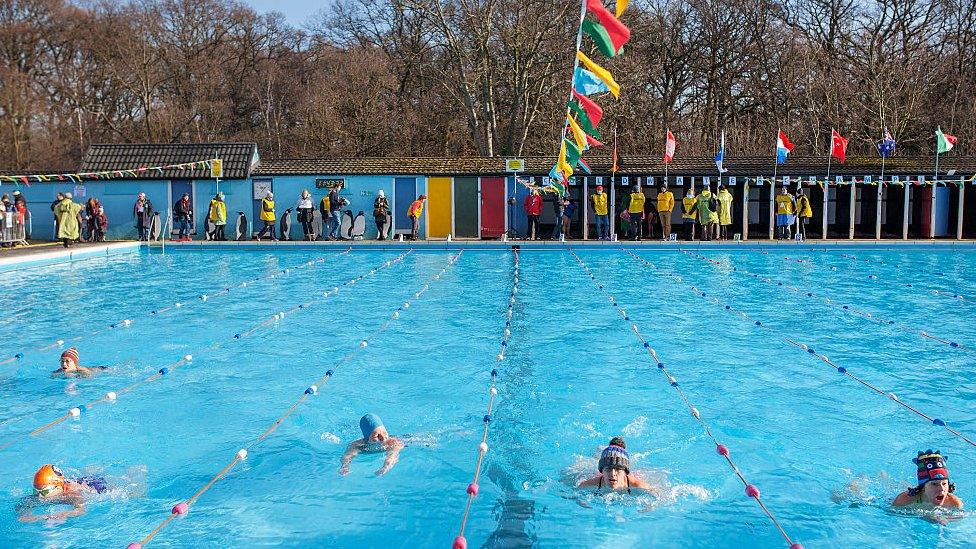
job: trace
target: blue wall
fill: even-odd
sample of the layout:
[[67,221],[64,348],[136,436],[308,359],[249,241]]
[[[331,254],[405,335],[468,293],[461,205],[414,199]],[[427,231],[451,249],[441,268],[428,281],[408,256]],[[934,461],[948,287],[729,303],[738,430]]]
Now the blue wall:
[[[351,201],[347,208],[355,214],[363,210],[367,219],[365,236],[369,239],[377,237],[372,216],[372,206],[378,190],[383,189],[394,211],[406,210],[410,201],[395,199],[393,176],[363,176],[304,175],[296,176],[254,177],[259,180],[271,180],[279,219],[287,208],[294,208],[304,188],[311,192],[317,213],[319,201],[328,194],[327,189],[315,189],[315,179],[345,179],[345,187],[339,195]],[[108,239],[135,239],[137,235],[132,209],[138,193],[145,192],[157,210],[164,214],[171,209],[178,196],[170,196],[170,180],[117,180],[85,181],[85,197],[74,196],[75,202],[82,203],[92,196],[98,198],[105,209],[109,223]],[[30,186],[22,185],[18,188],[26,199],[32,215],[33,238],[43,240],[54,238],[54,223],[50,205],[58,192],[75,192],[75,184],[68,182],[60,183],[35,183]],[[228,237],[232,237],[234,224],[238,211],[243,211],[254,228],[260,228],[261,224],[253,219],[252,179],[220,181],[219,188],[225,194],[228,216]],[[210,179],[193,181],[196,239],[203,239],[205,219],[210,200],[216,193],[217,183]],[[291,238],[301,239],[301,227],[293,210]],[[418,194],[426,192],[426,177],[416,175]],[[10,194],[19,187],[4,185],[0,191]],[[423,235],[424,224],[422,219],[421,230]]]

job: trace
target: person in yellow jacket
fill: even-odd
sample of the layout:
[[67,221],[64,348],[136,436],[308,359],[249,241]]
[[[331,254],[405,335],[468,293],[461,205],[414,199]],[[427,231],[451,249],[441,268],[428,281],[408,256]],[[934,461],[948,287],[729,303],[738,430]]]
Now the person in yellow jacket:
[[805,228],[812,216],[812,208],[809,198],[804,193],[803,188],[798,188],[796,192],[797,228],[797,232],[805,241],[806,235],[806,230]]
[[639,184],[633,186],[633,190],[629,196],[629,201],[627,207],[627,211],[629,215],[631,230],[630,232],[633,240],[640,240],[642,235],[642,231],[646,198],[640,188]]
[[609,240],[608,195],[604,193],[604,189],[602,185],[596,186],[596,193],[590,196],[590,203],[595,215],[595,226],[598,240]]
[[214,223],[214,231],[210,238],[215,241],[226,241],[225,230],[227,217],[226,210],[226,205],[224,201],[224,193],[218,192],[215,197],[211,200],[209,208],[209,219]]
[[277,241],[275,230],[275,223],[276,219],[273,193],[269,191],[266,196],[261,202],[261,209],[260,218],[265,224],[261,231],[256,237],[259,242],[263,236],[269,232],[272,240]]
[[789,194],[788,188],[784,185],[781,189],[780,194],[776,196],[775,200],[776,214],[777,239],[791,239],[791,230],[790,226],[793,224],[796,207],[793,196]]
[[717,197],[719,206],[718,211],[720,230],[720,239],[724,240],[728,240],[728,229],[732,222],[732,214],[731,210],[733,198],[732,195],[724,185],[720,185]]
[[671,233],[671,218],[675,203],[673,193],[668,189],[667,184],[661,184],[657,198],[657,208],[661,226],[663,240],[668,240]]
[[697,199],[698,218],[702,228],[701,240],[708,241],[712,239],[715,229],[718,223],[718,205],[716,197],[711,192],[707,185],[698,196]]
[[686,195],[682,200],[682,218],[685,229],[685,239],[689,241],[694,240],[695,234],[695,226],[697,219],[697,200],[693,188],[688,188]]

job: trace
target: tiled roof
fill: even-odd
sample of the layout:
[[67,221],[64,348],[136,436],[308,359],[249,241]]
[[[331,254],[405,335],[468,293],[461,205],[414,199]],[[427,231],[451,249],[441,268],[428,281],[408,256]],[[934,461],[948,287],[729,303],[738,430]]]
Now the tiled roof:
[[[211,143],[155,144],[140,143],[138,144],[94,144],[89,147],[82,161],[79,172],[93,172],[137,169],[141,167],[151,167],[187,163],[216,158],[222,159],[223,163],[224,179],[244,179],[249,177],[254,163],[258,159],[256,143]],[[137,176],[141,179],[180,179],[210,178],[209,167],[193,169],[140,172]]]
[[[500,175],[505,173],[505,158],[469,157],[465,158],[431,157],[395,158],[284,158],[263,161],[254,171],[254,176],[300,175]],[[772,175],[773,157],[729,157],[724,164],[728,175],[740,176]],[[664,175],[664,165],[659,156],[625,156],[620,157],[618,175]],[[884,173],[894,175],[934,174],[934,158],[903,157],[886,159]],[[849,157],[843,165],[833,161],[829,173],[839,175],[858,175],[879,174],[881,170],[881,159],[872,157]],[[827,158],[790,157],[787,163],[776,168],[779,175],[823,175],[827,169]],[[671,175],[717,175],[713,159],[706,157],[677,159],[667,167]],[[976,157],[950,157],[940,157],[940,176],[945,176],[949,170],[968,175],[976,174]],[[525,175],[547,175],[554,162],[555,157],[524,157],[526,165]],[[595,175],[608,175],[612,164],[610,156],[594,156],[585,158]]]

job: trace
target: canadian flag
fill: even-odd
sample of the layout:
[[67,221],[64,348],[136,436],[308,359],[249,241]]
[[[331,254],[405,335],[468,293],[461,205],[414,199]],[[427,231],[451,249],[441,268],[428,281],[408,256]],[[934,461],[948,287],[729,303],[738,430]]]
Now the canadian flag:
[[676,141],[675,137],[669,128],[667,131],[664,158],[663,160],[665,164],[672,163],[674,155],[676,146]]

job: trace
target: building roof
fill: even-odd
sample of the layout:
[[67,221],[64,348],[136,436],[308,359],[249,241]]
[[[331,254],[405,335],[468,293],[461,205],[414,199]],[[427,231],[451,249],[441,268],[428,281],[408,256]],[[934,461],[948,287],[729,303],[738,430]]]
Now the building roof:
[[[139,143],[137,144],[94,144],[89,147],[82,161],[79,169],[80,173],[125,170],[136,170],[143,167],[153,167],[192,163],[217,158],[222,159],[224,179],[247,179],[259,158],[256,143],[187,143],[183,144]],[[208,167],[192,169],[174,169],[137,172],[135,177],[139,179],[203,179],[210,178],[210,171]]]
[[[306,175],[473,175],[505,175],[505,158],[497,157],[413,157],[365,158],[336,157],[332,158],[283,158],[264,161],[252,173],[256,176]],[[730,157],[725,161],[726,175],[737,176],[773,175],[773,159],[771,155],[767,157]],[[885,174],[896,175],[925,175],[934,173],[934,157],[902,157],[886,159]],[[665,168],[660,157],[622,155],[618,163],[619,175],[664,175]],[[791,157],[786,163],[777,167],[777,175],[825,175],[828,165],[826,157]],[[875,175],[881,173],[881,159],[874,157],[849,157],[843,165],[832,161],[829,174],[842,175]],[[677,158],[668,167],[669,174],[697,176],[718,175],[714,161],[707,157]],[[939,163],[939,176],[946,176],[951,169],[960,175],[976,175],[976,157],[942,156]],[[524,157],[526,166],[525,175],[547,175],[555,161],[555,157]],[[585,158],[594,175],[609,175],[612,164],[610,156],[594,156]]]

